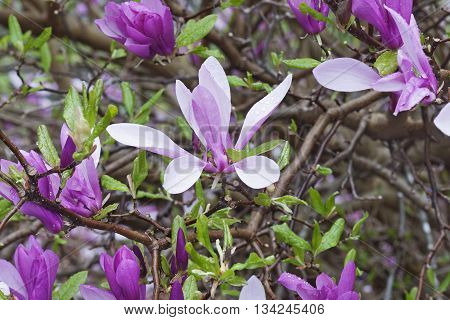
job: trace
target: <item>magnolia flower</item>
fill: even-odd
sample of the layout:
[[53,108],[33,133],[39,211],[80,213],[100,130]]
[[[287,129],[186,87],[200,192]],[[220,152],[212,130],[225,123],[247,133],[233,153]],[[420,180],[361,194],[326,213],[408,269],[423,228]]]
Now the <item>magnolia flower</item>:
[[252,276],[247,282],[247,283],[242,289],[240,293],[239,300],[266,300],[266,296],[264,288],[261,282],[256,276]]
[[59,259],[54,252],[47,250],[44,251],[40,245],[34,237],[30,236],[26,247],[21,244],[17,247],[14,256],[14,266],[8,261],[0,259],[0,281],[7,285],[11,293],[16,299],[23,300],[51,300],[53,285],[55,281],[59,263]]
[[450,136],[450,103],[448,103],[441,111],[435,119],[434,118],[434,123],[438,129],[442,131],[445,135]]
[[[227,150],[233,147],[228,131],[230,121],[231,107],[230,87],[225,73],[219,62],[211,56],[202,65],[199,72],[199,84],[192,92],[180,81],[176,81],[176,94],[181,110],[187,121],[205,149],[202,159],[194,156],[175,144],[170,138],[160,131],[144,126],[133,124],[116,124],[108,126],[107,131],[114,139],[123,144],[147,150],[173,159],[166,168],[163,187],[170,193],[175,194],[182,193],[191,187],[199,178],[203,170],[212,173],[230,173],[235,171],[241,180],[250,187],[255,189],[264,188],[278,181],[280,174],[279,166],[271,159],[261,156],[252,156],[232,164],[227,154]],[[246,117],[239,137],[233,149],[243,150],[249,141],[277,106],[281,103],[288,91],[292,81],[292,75],[289,75],[278,87],[252,107]]]
[[423,50],[420,41],[420,33],[413,15],[411,15],[411,20],[409,25],[398,13],[386,7],[386,10],[390,13],[398,28],[404,44],[398,52],[398,63],[400,71],[394,73],[384,77],[379,76],[378,73],[368,66],[357,60],[349,58],[342,58],[330,60],[321,64],[313,70],[313,73],[319,83],[325,87],[336,91],[353,92],[369,89],[381,92],[392,92],[391,99],[391,108],[395,116],[400,112],[407,111],[411,109],[420,102],[428,104],[435,100],[437,89],[437,81],[428,59]]
[[388,48],[395,49],[402,47],[402,39],[398,27],[385,7],[390,8],[400,14],[409,25],[411,14],[412,14],[413,0],[352,0],[352,11],[355,16],[356,17],[373,25],[380,33],[383,42]]
[[186,244],[185,237],[183,230],[180,228],[177,233],[176,251],[171,261],[171,272],[175,277],[172,286],[170,294],[170,300],[184,300],[184,297],[182,289],[182,285],[185,279],[188,265],[188,254],[185,248]]
[[140,283],[140,264],[135,254],[127,246],[122,246],[113,257],[110,256],[104,253],[100,256],[100,264],[106,275],[107,280],[109,284],[110,290],[101,289],[90,285],[84,285],[80,286],[80,292],[85,300],[145,300],[146,296],[146,285]]
[[319,21],[315,19],[311,16],[307,14],[303,14],[299,8],[302,3],[304,3],[309,7],[319,12],[324,16],[328,16],[329,8],[327,4],[322,0],[288,0],[288,3],[296,18],[298,22],[305,31],[310,34],[316,34],[322,31],[326,26],[326,21]]
[[159,0],[143,0],[140,2],[130,1],[119,4],[112,2],[108,2],[105,8],[105,18],[96,20],[95,22],[102,32],[109,37],[123,44],[131,52],[142,58],[151,59],[157,54],[167,56],[172,54],[175,45],[174,28],[170,9]]
[[[30,201],[26,201],[21,207],[20,210],[23,214],[35,217],[41,221],[48,230],[54,233],[61,231],[63,224],[63,220],[59,214]],[[52,174],[47,176],[43,177],[38,180],[38,186],[40,194],[44,197],[50,200],[55,200],[60,183],[60,179],[57,174]],[[36,169],[37,173],[46,173],[50,168],[50,166],[46,164],[39,154],[33,151],[29,152],[21,151],[27,162],[30,166]],[[6,183],[0,182],[0,195],[9,201],[16,205],[20,200],[19,194],[15,188]],[[23,172],[23,167],[19,164],[14,163],[6,160],[0,159],[0,170],[4,173],[8,175],[11,167],[16,168],[18,172]]]
[[347,263],[342,272],[338,285],[335,284],[334,280],[324,273],[320,274],[316,279],[316,289],[306,281],[290,273],[283,273],[278,280],[279,283],[288,289],[294,291],[304,300],[359,300],[359,293],[352,291],[354,285],[356,274],[356,267],[353,261]]

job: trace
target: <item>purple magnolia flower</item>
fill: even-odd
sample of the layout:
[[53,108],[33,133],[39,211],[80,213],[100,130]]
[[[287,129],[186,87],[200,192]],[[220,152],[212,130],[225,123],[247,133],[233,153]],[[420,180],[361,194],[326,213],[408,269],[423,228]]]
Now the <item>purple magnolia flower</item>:
[[183,230],[180,228],[177,233],[176,251],[171,261],[171,271],[174,276],[174,280],[172,286],[170,296],[170,300],[184,300],[184,297],[182,289],[182,285],[186,277],[186,273],[188,265],[188,254],[185,248],[186,244],[185,236]]
[[[62,150],[61,154],[60,165],[61,168],[65,168],[71,164],[74,160],[72,155],[77,151],[77,147],[74,139],[70,130],[66,124],[63,124],[60,134],[60,141]],[[95,149],[91,156],[94,161],[95,167],[97,166],[100,160],[101,152],[101,143],[99,137],[94,140]]]
[[[133,124],[118,124],[110,125],[107,129],[108,133],[116,140],[123,144],[144,149],[173,159],[166,168],[163,187],[170,193],[175,194],[181,193],[187,190],[197,181],[204,170],[211,173],[227,173],[236,172],[240,179],[250,187],[255,189],[264,188],[278,181],[280,174],[279,166],[271,159],[261,156],[252,156],[235,163],[231,162],[227,155],[227,150],[233,147],[228,131],[230,121],[231,107],[230,87],[225,72],[217,59],[210,57],[203,64],[199,72],[199,84],[192,92],[180,81],[176,81],[176,94],[182,113],[204,147],[204,151],[202,159],[192,155],[173,142],[170,138],[160,131],[149,127]],[[268,117],[284,98],[288,91],[292,81],[292,75],[288,75],[286,79],[275,89],[251,108],[246,117],[239,137],[233,149],[242,150]]]
[[[57,213],[47,209],[39,205],[29,201],[26,201],[19,210],[26,215],[35,217],[41,221],[48,230],[54,233],[58,233],[62,229],[63,223],[62,217]],[[38,181],[38,186],[40,194],[44,197],[50,200],[55,200],[56,195],[60,184],[60,179],[56,173],[48,176],[40,178]],[[47,172],[50,168],[44,161],[39,154],[33,151],[29,152],[21,151],[29,165],[33,167],[39,173]],[[14,204],[17,204],[20,200],[18,192],[12,187],[6,183],[0,182],[0,195]],[[0,159],[0,169],[3,173],[8,174],[10,170],[10,167],[14,167],[19,171],[24,171],[21,165],[6,160]]]
[[82,216],[89,217],[98,212],[102,207],[102,202],[103,198],[95,165],[94,160],[91,156],[90,158],[83,160],[76,168],[71,178],[67,182],[61,194],[60,198],[62,206],[75,212]]
[[399,30],[394,20],[385,7],[388,7],[400,14],[409,25],[412,12],[413,0],[352,0],[352,12],[356,17],[373,25],[380,33],[383,43],[388,47],[392,49],[396,49],[401,47],[403,43]]
[[448,103],[441,111],[436,118],[435,117],[434,123],[438,129],[442,131],[445,135],[450,136],[450,103]]
[[44,251],[34,236],[30,236],[26,247],[21,244],[17,248],[14,255],[14,266],[8,261],[0,259],[0,281],[6,284],[14,297],[20,300],[51,300],[53,285],[55,281],[59,263],[59,259],[54,252],[47,250]]
[[303,2],[309,7],[319,12],[324,16],[328,16],[329,10],[328,5],[321,0],[288,0],[288,3],[296,18],[298,22],[305,31],[310,34],[315,34],[319,33],[326,28],[326,22],[322,21],[318,21],[311,16],[307,14],[303,14],[300,10],[300,6]]
[[325,87],[336,91],[353,92],[370,89],[381,92],[392,92],[391,97],[391,108],[395,116],[400,112],[409,110],[419,103],[429,104],[436,99],[437,85],[437,81],[428,59],[423,50],[420,41],[420,33],[413,15],[411,15],[411,20],[409,25],[398,13],[386,7],[397,25],[404,44],[398,51],[398,57],[399,71],[384,77],[379,76],[378,73],[368,66],[357,60],[349,58],[342,58],[330,60],[321,64],[312,71],[318,82]]
[[359,300],[359,293],[352,291],[354,285],[356,274],[356,267],[353,261],[347,263],[342,272],[338,285],[335,284],[334,280],[324,273],[320,274],[316,279],[316,289],[306,281],[290,273],[283,273],[278,280],[279,283],[288,289],[294,291],[304,300]]
[[264,288],[261,282],[256,276],[252,276],[247,282],[247,283],[242,289],[240,293],[239,300],[266,300],[266,296]]
[[80,286],[80,292],[85,300],[145,300],[146,296],[146,285],[140,283],[140,266],[137,256],[128,247],[122,246],[113,257],[112,257],[105,253],[100,256],[100,264],[106,275],[107,280],[109,284],[110,290],[101,289],[90,285],[84,285]]
[[159,0],[143,0],[139,3],[134,1],[130,1],[119,4],[112,2],[108,2],[105,8],[105,18],[96,20],[95,22],[102,32],[109,37],[121,43],[131,52],[142,58],[152,59],[157,54],[164,56],[171,55],[175,47],[174,28],[170,9]]

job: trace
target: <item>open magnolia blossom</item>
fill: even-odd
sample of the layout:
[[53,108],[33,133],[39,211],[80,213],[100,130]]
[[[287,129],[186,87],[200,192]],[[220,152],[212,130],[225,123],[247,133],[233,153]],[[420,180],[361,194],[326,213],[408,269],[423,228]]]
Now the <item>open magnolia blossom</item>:
[[438,129],[442,131],[445,135],[450,136],[450,103],[448,103],[441,111],[436,118],[435,117],[434,123]]
[[278,181],[280,174],[279,166],[272,160],[263,156],[251,156],[234,163],[229,159],[227,153],[227,149],[243,150],[249,141],[278,105],[282,102],[290,87],[292,80],[292,75],[288,75],[284,81],[268,95],[254,105],[247,114],[237,142],[233,147],[228,130],[231,112],[231,97],[229,84],[224,70],[216,58],[210,57],[204,62],[199,71],[199,84],[192,92],[180,81],[176,81],[176,95],[182,112],[193,131],[204,147],[203,159],[201,159],[191,154],[176,144],[166,135],[161,131],[145,126],[127,123],[110,125],[106,130],[114,139],[123,144],[147,150],[173,159],[166,168],[163,187],[170,193],[175,194],[181,193],[189,189],[199,178],[204,170],[211,173],[227,173],[236,172],[240,179],[248,186],[255,189],[264,188]]
[[251,276],[247,281],[247,284],[242,288],[240,293],[239,300],[266,300],[266,296],[265,291],[263,285],[259,279],[255,276]]
[[386,10],[390,13],[398,28],[404,45],[399,49],[397,58],[399,67],[399,71],[384,77],[382,77],[374,70],[360,61],[349,58],[343,58],[333,59],[323,63],[314,69],[313,73],[318,82],[323,86],[332,90],[344,92],[353,92],[371,89],[381,92],[392,92],[391,99],[391,106],[394,116],[401,112],[410,110],[419,103],[429,104],[435,100],[438,87],[436,78],[434,74],[428,59],[423,50],[420,40],[420,33],[413,14],[411,17],[409,25],[402,16],[393,10],[385,6]]

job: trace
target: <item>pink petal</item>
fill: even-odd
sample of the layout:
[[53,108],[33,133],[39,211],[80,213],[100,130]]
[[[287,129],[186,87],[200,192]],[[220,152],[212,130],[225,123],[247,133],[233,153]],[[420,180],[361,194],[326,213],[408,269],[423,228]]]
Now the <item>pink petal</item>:
[[195,119],[194,114],[192,108],[192,94],[190,91],[181,81],[177,80],[176,83],[176,96],[182,112],[186,120],[202,143],[206,148],[206,143],[205,139],[200,131],[199,127]]
[[282,101],[288,92],[292,82],[292,74],[289,74],[286,78],[281,84],[265,97],[254,105],[250,110],[245,118],[241,132],[237,142],[236,143],[235,148],[239,150],[244,148],[245,146],[255,133],[261,126],[274,110]]
[[397,72],[392,74],[391,74],[380,79],[374,83],[372,87],[374,91],[385,92],[395,92],[403,90],[405,86],[405,81],[404,76],[401,72]]
[[19,273],[13,265],[9,262],[5,260],[0,260],[0,281],[6,284],[9,288],[13,290],[19,294],[25,299],[28,295],[25,286],[21,277]]
[[239,300],[266,300],[266,296],[264,288],[261,282],[256,276],[252,276],[247,282],[247,283],[242,289],[240,293]]
[[116,300],[115,296],[109,291],[102,289],[97,288],[93,286],[87,285],[81,285],[80,288],[80,292],[84,300]]
[[448,103],[441,111],[438,115],[434,120],[434,123],[438,129],[448,136],[450,136],[450,103]]
[[380,76],[371,68],[362,62],[349,58],[336,58],[322,63],[313,70],[313,73],[317,81],[323,86],[334,91],[349,92],[353,92],[371,89],[373,84],[380,79]]
[[280,176],[280,171],[279,167],[276,162],[266,157],[262,156],[253,156],[244,159],[234,164],[235,169],[237,174],[242,181],[248,186],[254,189],[259,189],[267,187],[274,183],[278,181]]
[[183,192],[189,189],[200,177],[203,170],[206,165],[206,163],[199,159],[191,155],[187,155],[175,159],[170,162],[165,171],[164,178],[163,188],[172,194],[178,194]]
[[146,126],[127,123],[122,124],[115,124],[108,126],[107,131],[111,136],[113,138],[119,142],[126,145],[147,150],[157,154],[172,158],[176,158],[188,154],[185,150],[180,147],[161,131]]

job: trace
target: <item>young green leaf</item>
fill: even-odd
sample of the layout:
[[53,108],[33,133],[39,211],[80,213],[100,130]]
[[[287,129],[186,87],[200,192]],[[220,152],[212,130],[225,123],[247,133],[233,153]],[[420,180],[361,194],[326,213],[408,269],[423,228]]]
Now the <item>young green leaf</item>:
[[271,199],[269,195],[265,193],[260,193],[254,198],[254,202],[258,205],[266,207],[269,207],[271,204]]
[[91,128],[95,126],[97,116],[103,92],[103,87],[104,87],[102,79],[98,79],[100,80],[97,80],[94,86],[88,95],[88,102],[86,103],[86,107],[87,107],[84,112],[84,114]]
[[193,20],[189,20],[184,27],[179,35],[176,40],[176,45],[178,48],[192,44],[202,39],[210,32],[214,25],[217,19],[217,14],[211,14],[197,21]]
[[122,98],[123,96],[122,101],[125,108],[130,118],[132,117],[134,113],[135,103],[135,96],[128,82],[121,82]]
[[397,52],[393,51],[386,51],[377,58],[374,64],[374,66],[378,71],[381,76],[386,76],[393,73],[397,70],[398,66],[397,57]]
[[101,184],[104,189],[111,191],[119,191],[127,193],[129,192],[129,189],[127,185],[107,175],[103,175],[101,178]]
[[68,300],[72,299],[79,290],[80,285],[84,284],[86,281],[88,273],[87,271],[82,271],[73,275],[63,284],[61,286],[57,291],[53,293],[53,300]]
[[290,161],[291,151],[291,147],[288,141],[286,141],[284,145],[277,163],[280,168],[280,170],[282,170],[288,165]]
[[52,61],[52,56],[48,43],[44,43],[40,48],[39,52],[40,54],[40,65],[47,74],[50,70],[51,65]]
[[182,288],[185,301],[186,300],[199,300],[201,296],[201,294],[198,289],[197,282],[197,281],[194,276],[190,275],[185,281]]
[[223,59],[225,58],[221,51],[218,49],[211,49],[207,47],[201,46],[197,46],[190,51],[190,53],[195,54],[200,57],[206,59],[211,56],[212,56],[218,59]]
[[320,63],[320,62],[314,59],[310,58],[299,58],[301,59],[296,59],[284,60],[282,61],[286,66],[290,68],[297,69],[305,70],[314,68],[321,64]]
[[213,257],[217,258],[217,256],[212,246],[209,235],[208,228],[208,217],[201,213],[197,219],[196,227],[197,231],[197,238],[200,243],[206,248]]
[[176,250],[176,245],[178,232],[180,228],[182,229],[185,236],[187,236],[187,230],[185,222],[183,217],[176,215],[172,223],[171,233],[171,237],[172,249],[174,253]]
[[272,230],[273,230],[276,236],[277,241],[279,242],[288,244],[290,246],[302,249],[311,251],[311,246],[308,242],[297,235],[292,231],[286,223],[284,223],[284,224],[272,226]]
[[262,258],[257,254],[254,252],[252,252],[244,263],[238,263],[232,266],[231,270],[237,271],[246,269],[249,270],[260,268],[271,265],[275,262],[276,258],[272,255],[268,257],[264,258]]
[[230,85],[230,86],[235,87],[248,87],[247,83],[241,78],[237,76],[231,75],[232,76],[227,76],[228,81]]
[[319,224],[317,221],[315,221],[312,238],[312,246],[313,250],[316,250],[319,246],[321,242],[322,238],[322,237]]
[[271,151],[284,142],[284,140],[273,140],[268,142],[267,142],[260,145],[255,148],[254,148],[243,150],[228,149],[227,152],[228,155],[233,162],[237,162],[251,156],[254,156],[262,154]]
[[39,49],[46,43],[47,43],[50,38],[52,34],[52,27],[48,27],[44,29],[39,36],[32,41],[32,43],[31,48],[35,49]]
[[363,224],[368,217],[369,216],[368,212],[365,212],[362,218],[357,222],[355,224],[352,229],[351,236],[352,237],[359,237],[362,224]]
[[140,151],[136,159],[134,160],[133,165],[132,178],[134,190],[135,194],[137,190],[140,186],[145,180],[148,174],[148,165],[146,157],[146,151],[142,150],[144,151]]
[[163,94],[165,90],[166,89],[161,89],[155,93],[141,108],[136,116],[134,117],[133,122],[139,124],[145,124],[149,122],[152,109],[152,108],[159,100]]
[[53,167],[59,166],[60,162],[59,156],[57,151],[54,145],[47,128],[45,125],[40,125],[37,130],[38,141],[37,142],[38,147],[42,154],[45,160]]
[[23,35],[21,27],[17,19],[14,15],[10,15],[8,18],[8,25],[10,36],[11,43],[20,51],[24,50],[23,43]]
[[101,220],[107,217],[109,214],[110,213],[116,210],[118,210],[117,209],[119,205],[118,203],[113,203],[115,204],[108,205],[107,207],[103,208],[96,213],[93,217],[94,220]]
[[316,249],[314,254],[316,256],[322,252],[332,248],[336,246],[339,242],[343,231],[345,223],[344,219],[340,218],[332,225],[332,226],[329,231],[324,234],[321,240],[321,242],[317,249]]

